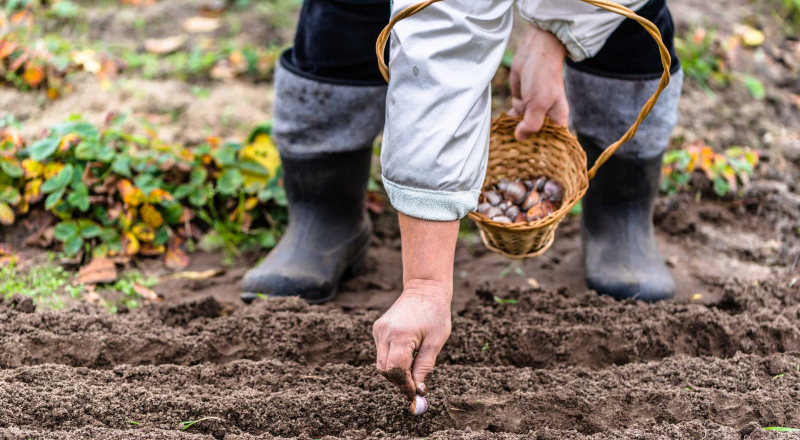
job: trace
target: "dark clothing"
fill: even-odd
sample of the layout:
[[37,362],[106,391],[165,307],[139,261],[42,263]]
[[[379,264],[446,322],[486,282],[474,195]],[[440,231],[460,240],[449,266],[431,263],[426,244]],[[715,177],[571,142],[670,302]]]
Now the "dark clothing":
[[[280,60],[283,66],[294,73],[307,78],[335,84],[352,85],[384,85],[385,81],[378,70],[375,49],[376,39],[389,20],[391,4],[390,0],[305,0],[299,19],[294,47],[284,53]],[[601,76],[623,79],[657,79],[663,71],[657,46],[650,36],[638,22],[626,18],[611,35],[602,49],[593,57],[577,63],[567,60],[568,64],[576,69]],[[681,68],[674,51],[674,24],[665,0],[651,0],[636,12],[653,22],[660,30],[664,42],[673,58],[672,73]]]

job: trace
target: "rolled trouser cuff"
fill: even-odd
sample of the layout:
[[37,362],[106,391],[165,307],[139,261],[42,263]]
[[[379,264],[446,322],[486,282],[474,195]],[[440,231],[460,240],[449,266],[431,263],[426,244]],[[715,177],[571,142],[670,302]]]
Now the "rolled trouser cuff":
[[385,189],[394,208],[403,214],[423,220],[438,221],[448,221],[459,220],[475,209],[478,202],[480,190],[460,191],[441,191],[404,186],[390,181],[384,176],[382,180]]
[[318,78],[310,78],[304,77],[288,69],[279,62],[276,67],[275,78],[275,88],[273,136],[280,151],[287,154],[303,154],[334,153],[360,150],[371,146],[375,138],[383,128],[385,120],[385,99],[387,86],[358,86],[323,82]]
[[[656,79],[615,78],[596,75],[584,72],[568,66],[565,73],[565,83],[570,109],[570,123],[580,135],[590,139],[597,145],[608,146],[620,139],[635,122],[643,106],[656,90],[660,80]],[[684,73],[680,70],[671,76],[671,82],[663,92],[649,115],[641,124],[634,138],[622,145],[615,155],[638,159],[650,159],[662,154],[668,146],[670,136],[678,121],[679,115],[678,108]]]

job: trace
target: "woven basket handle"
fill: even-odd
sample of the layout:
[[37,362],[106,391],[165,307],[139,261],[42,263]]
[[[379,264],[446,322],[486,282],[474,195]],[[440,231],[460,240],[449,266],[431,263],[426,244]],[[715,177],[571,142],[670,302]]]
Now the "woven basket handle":
[[[670,76],[671,58],[668,50],[664,44],[659,30],[653,23],[624,6],[607,0],[579,0],[592,5],[613,12],[636,21],[651,35],[658,45],[664,71],[657,89],[644,105],[636,121],[621,138],[606,149],[598,158],[593,166],[588,172],[588,178],[593,178],[600,166],[604,163],[619,149],[621,145],[633,138],[642,122],[649,114],[656,103],[661,93],[670,82]],[[443,0],[426,0],[403,10],[392,18],[389,23],[380,34],[376,44],[376,50],[379,68],[385,80],[389,82],[389,70],[384,59],[384,53],[391,31],[397,22],[418,13],[430,5]]]

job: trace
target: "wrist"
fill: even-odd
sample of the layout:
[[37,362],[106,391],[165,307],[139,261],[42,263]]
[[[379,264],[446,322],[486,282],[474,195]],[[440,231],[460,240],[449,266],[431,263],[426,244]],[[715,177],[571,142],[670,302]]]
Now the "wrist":
[[542,47],[544,53],[549,54],[556,55],[561,58],[566,58],[567,54],[567,50],[566,47],[556,35],[533,24],[530,25],[529,32],[532,40],[536,46]]
[[443,304],[449,305],[452,298],[452,280],[445,282],[437,280],[418,278],[409,278],[404,283],[404,288],[401,296],[419,298]]

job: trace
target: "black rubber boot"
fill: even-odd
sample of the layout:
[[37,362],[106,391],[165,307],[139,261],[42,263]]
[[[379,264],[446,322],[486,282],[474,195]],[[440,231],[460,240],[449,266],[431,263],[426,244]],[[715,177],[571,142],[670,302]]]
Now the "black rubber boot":
[[281,154],[284,176],[283,181],[288,201],[289,225],[285,235],[262,263],[244,274],[241,299],[248,304],[261,294],[269,296],[299,296],[310,303],[321,303],[334,299],[340,281],[345,277],[355,275],[365,264],[370,240],[371,224],[365,209],[365,196],[372,152],[368,149],[362,151],[322,154],[299,157]]
[[[652,302],[673,298],[675,291],[675,284],[656,245],[652,219],[655,200],[658,192],[662,166],[663,154],[651,159],[633,159],[614,155],[601,167],[593,180],[583,201],[582,236],[587,285],[591,289],[618,299],[634,298]],[[592,140],[579,135],[578,139],[586,152],[589,164],[593,164],[602,151]]]

